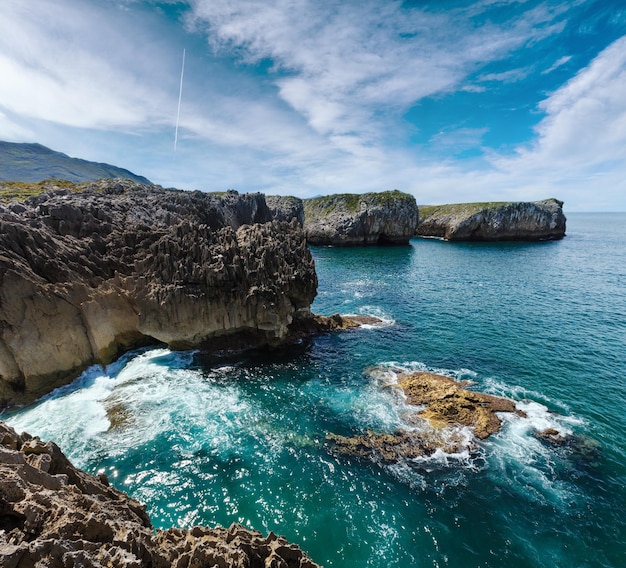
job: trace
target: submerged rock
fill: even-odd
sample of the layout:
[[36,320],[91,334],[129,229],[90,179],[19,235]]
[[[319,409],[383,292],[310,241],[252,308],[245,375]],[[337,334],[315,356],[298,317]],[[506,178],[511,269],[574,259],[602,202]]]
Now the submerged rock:
[[401,389],[406,398],[407,404],[421,408],[408,417],[406,421],[415,423],[416,429],[401,429],[391,433],[380,433],[369,431],[364,434],[349,437],[332,434],[327,434],[327,441],[334,452],[357,457],[367,457],[387,463],[394,463],[404,459],[412,459],[430,456],[439,451],[449,454],[457,454],[474,448],[474,442],[464,434],[463,427],[467,427],[477,439],[484,439],[500,430],[501,422],[496,412],[513,412],[523,416],[523,412],[517,410],[512,400],[473,391],[467,390],[468,383],[458,382],[449,377],[425,372],[417,372],[401,376],[398,383],[390,386]]
[[313,198],[304,200],[304,212],[305,216],[304,227],[307,239],[310,244],[317,245],[349,246],[388,244],[407,244],[414,234],[418,218],[418,209],[414,196],[394,190],[380,193],[350,194],[342,194]]
[[542,200],[544,201],[530,202],[476,203],[454,204],[435,206],[420,206],[420,216],[416,231],[417,236],[439,237],[451,241],[531,241],[559,239],[565,237],[566,219],[562,210],[563,202],[553,199]]
[[132,567],[168,568],[172,566],[219,566],[223,568],[263,567],[300,568],[317,568],[316,564],[297,546],[270,532],[268,536],[236,524],[227,529],[223,528],[194,527],[187,530],[175,528],[155,531],[142,504],[110,486],[105,476],[95,477],[75,468],[53,442],[43,442],[26,434],[20,435],[0,421],[0,565],[7,568],[31,567],[35,566]]
[[62,190],[35,195],[22,202],[10,204],[0,212],[0,404],[29,401],[67,382],[92,363],[107,364],[125,351],[140,344],[163,342],[175,350],[200,346],[210,349],[214,341],[223,345],[227,340],[242,346],[276,345],[288,339],[291,325],[310,317],[310,306],[316,294],[317,280],[313,261],[299,222],[275,220],[262,194],[214,194],[170,190],[123,180],[105,180],[81,185],[65,184]]

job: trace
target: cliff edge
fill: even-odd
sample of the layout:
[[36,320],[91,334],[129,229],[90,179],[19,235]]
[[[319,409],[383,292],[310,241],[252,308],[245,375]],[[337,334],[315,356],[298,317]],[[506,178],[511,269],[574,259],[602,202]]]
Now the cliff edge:
[[209,347],[227,338],[245,347],[278,344],[288,337],[291,324],[310,317],[310,306],[316,294],[317,282],[314,264],[298,221],[275,221],[262,194],[214,194],[170,190],[123,180],[103,180],[79,185],[65,184],[65,188],[46,187],[47,191],[20,202],[0,203],[0,399],[5,404],[29,401],[67,382],[92,363],[106,364],[136,345],[161,341],[173,348]]
[[406,244],[413,237],[418,218],[418,209],[414,196],[395,190],[381,193],[346,194],[331,195],[303,200],[304,206],[304,229],[308,243],[316,245],[351,246],[389,244]]
[[437,237],[452,241],[531,241],[559,239],[565,237],[566,219],[562,209],[563,202],[553,199],[547,199],[542,201],[532,202],[472,203],[435,206],[420,206],[420,216],[416,231],[416,236]]
[[25,434],[19,435],[11,428],[0,421],[0,566],[11,568],[43,566],[63,566],[137,568],[145,567],[160,568],[198,566],[219,566],[223,568],[317,568],[316,564],[297,546],[270,532],[268,536],[236,524],[229,527],[154,530],[142,504],[110,486],[105,475],[96,477],[75,468],[56,445]]

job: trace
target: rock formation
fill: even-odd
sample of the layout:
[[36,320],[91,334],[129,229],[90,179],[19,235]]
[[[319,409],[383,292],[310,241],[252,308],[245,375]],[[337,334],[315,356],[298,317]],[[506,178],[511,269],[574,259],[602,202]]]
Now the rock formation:
[[134,568],[148,567],[157,568],[202,566],[228,568],[316,568],[316,564],[298,547],[270,532],[267,536],[239,525],[223,528],[196,527],[186,530],[174,528],[155,532],[142,504],[110,486],[105,475],[95,477],[75,468],[53,442],[44,442],[27,434],[20,435],[0,421],[0,566],[7,568],[29,568],[39,566],[64,566]]
[[36,195],[24,201],[0,205],[0,398],[6,403],[31,400],[72,378],[92,363],[108,363],[125,350],[142,343],[161,341],[174,348],[210,347],[214,341],[223,347],[226,338],[239,345],[254,346],[279,343],[288,338],[290,325],[311,316],[309,307],[316,294],[317,282],[313,261],[299,223],[274,220],[262,194],[238,195],[235,191],[220,195],[169,190],[120,180],[103,180]]
[[534,202],[480,203],[456,204],[437,206],[420,206],[420,216],[416,231],[417,236],[437,237],[452,241],[531,241],[559,239],[565,237],[566,219],[562,210],[563,202],[553,199]]
[[[416,429],[401,429],[391,433],[379,433],[368,430],[365,434],[348,437],[332,434],[326,435],[333,452],[359,457],[373,458],[384,463],[394,463],[404,459],[411,459],[430,456],[439,450],[449,454],[457,454],[474,446],[460,428],[468,427],[475,438],[484,439],[500,430],[501,422],[496,412],[512,412],[523,415],[511,400],[465,389],[470,383],[456,381],[450,377],[424,372],[417,372],[400,376],[398,384],[390,387],[401,389],[409,405],[423,408],[407,417],[407,421],[415,423]],[[424,421],[429,424],[425,428]]]
[[307,240],[310,244],[317,245],[349,246],[387,244],[407,244],[414,234],[418,219],[418,208],[413,196],[395,190],[381,193],[349,194],[332,195],[303,200],[305,217],[304,227]]
[[275,219],[291,222],[290,221],[295,218],[302,227],[304,224],[304,208],[303,201],[299,198],[291,196],[268,196],[266,198],[266,202]]

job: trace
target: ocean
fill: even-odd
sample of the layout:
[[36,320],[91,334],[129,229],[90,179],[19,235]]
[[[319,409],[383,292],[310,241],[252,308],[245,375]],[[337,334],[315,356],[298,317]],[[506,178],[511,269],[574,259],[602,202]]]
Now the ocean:
[[[29,407],[1,417],[18,430],[56,441],[75,464],[93,473],[104,471],[115,486],[146,503],[155,527],[242,524],[264,532],[273,531],[300,545],[316,562],[326,567],[626,567],[626,214],[577,214],[569,214],[565,240],[535,243],[449,243],[432,239],[413,239],[409,246],[377,248],[312,248],[320,282],[315,313],[370,314],[383,319],[383,325],[329,334],[271,353],[224,357],[154,348],[131,352],[105,369],[93,366],[74,382]],[[501,432],[452,456],[439,452],[428,458],[391,465],[333,454],[325,440],[327,433],[356,434],[370,430],[388,432],[406,426],[408,404],[388,383],[405,370],[426,370],[473,381],[475,390],[512,398],[527,417],[504,414]],[[554,448],[534,436],[549,427],[570,438],[571,442]]]

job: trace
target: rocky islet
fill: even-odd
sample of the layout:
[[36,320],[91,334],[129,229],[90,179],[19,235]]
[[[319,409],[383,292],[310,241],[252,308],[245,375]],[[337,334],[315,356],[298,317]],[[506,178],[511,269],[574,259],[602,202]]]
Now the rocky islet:
[[559,239],[565,237],[566,219],[562,209],[564,203],[555,199],[547,199],[542,201],[530,202],[464,203],[435,206],[420,206],[420,216],[416,231],[416,236],[436,237],[451,241],[535,241]]

